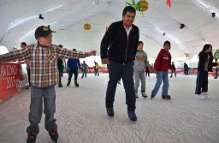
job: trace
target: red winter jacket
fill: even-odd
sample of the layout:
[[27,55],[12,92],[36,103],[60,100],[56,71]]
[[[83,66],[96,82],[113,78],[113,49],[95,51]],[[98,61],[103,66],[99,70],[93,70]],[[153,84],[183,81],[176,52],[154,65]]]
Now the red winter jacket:
[[169,52],[164,49],[161,49],[161,50],[158,55],[155,62],[154,67],[155,70],[158,71],[168,71],[169,68],[170,70],[171,66],[171,56]]

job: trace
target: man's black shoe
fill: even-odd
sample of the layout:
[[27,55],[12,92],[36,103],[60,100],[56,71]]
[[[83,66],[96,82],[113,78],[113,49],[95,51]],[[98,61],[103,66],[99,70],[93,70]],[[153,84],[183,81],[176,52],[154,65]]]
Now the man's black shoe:
[[128,111],[128,116],[131,121],[137,121],[137,117],[135,113],[135,111]]
[[167,100],[171,100],[171,96],[169,95],[167,95],[166,98]]
[[74,80],[75,87],[79,87],[79,85],[76,79],[75,82]]
[[75,87],[79,87],[79,84],[77,83],[76,82]]
[[58,134],[57,129],[54,129],[50,132],[49,133],[51,140],[52,140],[56,143],[57,143],[58,138]]
[[114,115],[114,111],[113,107],[108,107],[110,108],[106,108],[106,109],[108,116],[113,117]]

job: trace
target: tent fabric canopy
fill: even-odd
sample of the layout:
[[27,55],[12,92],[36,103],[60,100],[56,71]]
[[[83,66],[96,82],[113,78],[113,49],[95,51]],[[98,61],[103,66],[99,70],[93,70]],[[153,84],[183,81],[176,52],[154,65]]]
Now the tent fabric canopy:
[[[101,39],[105,32],[107,26],[108,26],[113,22],[122,19],[122,11],[126,4],[126,1],[122,0],[52,0],[39,1],[33,0],[1,0],[0,5],[1,18],[0,29],[0,44],[7,46],[9,50],[14,47],[18,47],[20,42],[24,41],[28,43],[36,42],[34,38],[34,30],[41,25],[51,25],[51,28],[56,31],[53,38],[53,43],[58,44],[62,44],[67,48],[71,49],[75,48],[79,50],[88,51],[94,49],[98,51]],[[202,48],[205,43],[209,43],[213,45],[213,49],[217,49],[219,46],[219,40],[216,39],[219,37],[219,25],[218,16],[219,0],[171,0],[171,8],[166,4],[166,0],[147,0],[149,6],[142,16],[138,11],[136,16],[135,23],[140,28],[140,38],[145,44],[145,51],[152,57],[156,57],[156,56],[165,40],[171,41],[172,45],[171,52],[173,56],[178,57],[192,56],[198,53]],[[86,31],[83,28],[86,23],[91,24],[91,29]],[[45,19],[39,19],[39,14],[41,14]],[[215,13],[215,17],[212,17],[212,13]],[[184,24],[184,28],[180,28],[182,24]]]

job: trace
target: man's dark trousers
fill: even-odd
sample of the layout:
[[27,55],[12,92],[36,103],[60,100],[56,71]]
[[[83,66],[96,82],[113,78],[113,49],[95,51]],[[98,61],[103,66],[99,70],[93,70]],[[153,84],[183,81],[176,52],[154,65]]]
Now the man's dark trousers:
[[125,64],[112,61],[111,60],[108,68],[109,70],[109,80],[106,95],[106,108],[108,108],[113,107],[113,103],[115,98],[115,94],[117,83],[121,76],[122,79],[126,94],[126,103],[128,107],[128,111],[135,111],[135,105],[136,99],[134,90],[133,71],[133,61]]

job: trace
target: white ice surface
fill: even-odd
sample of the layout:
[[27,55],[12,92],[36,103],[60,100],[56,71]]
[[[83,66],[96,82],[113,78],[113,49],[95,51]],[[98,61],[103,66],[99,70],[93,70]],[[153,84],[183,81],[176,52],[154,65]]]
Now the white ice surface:
[[[161,88],[154,100],[140,98],[136,102],[136,113],[138,117],[138,122],[132,122],[128,119],[125,101],[125,94],[123,85],[117,85],[116,99],[114,108],[115,112],[115,116],[111,118],[106,115],[105,108],[105,94],[108,78],[107,74],[96,77],[92,74],[88,74],[88,78],[84,79],[79,78],[80,87],[76,88],[72,83],[68,88],[66,87],[67,79],[67,75],[64,75],[63,82],[64,88],[56,88],[57,97],[56,101],[57,109],[55,116],[57,120],[59,135],[59,143],[219,143],[219,81],[209,77],[209,92],[210,100],[200,100],[194,93],[196,78],[195,76],[180,76],[170,79],[170,85],[169,94],[174,98],[170,101],[161,100]],[[29,124],[27,116],[28,116],[30,99],[30,89],[20,94],[16,95],[4,102],[0,104],[0,143],[26,143],[26,128]],[[40,124],[40,131],[36,143],[52,143],[44,127],[44,115]],[[149,95],[155,83],[155,75],[152,75],[150,79],[147,79],[147,94]]]

